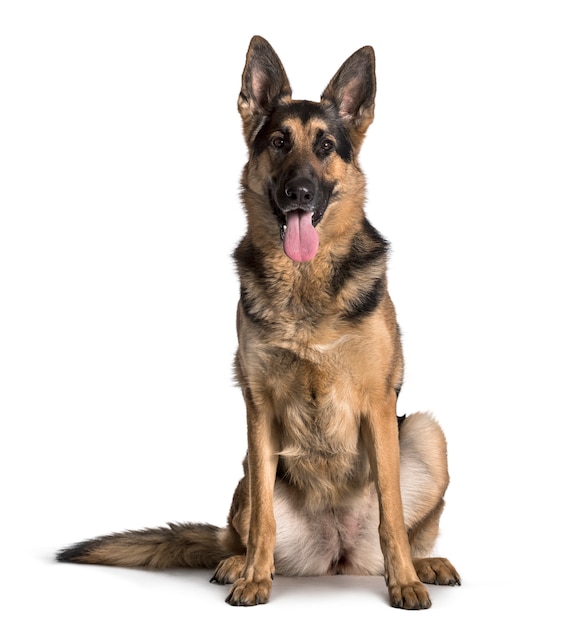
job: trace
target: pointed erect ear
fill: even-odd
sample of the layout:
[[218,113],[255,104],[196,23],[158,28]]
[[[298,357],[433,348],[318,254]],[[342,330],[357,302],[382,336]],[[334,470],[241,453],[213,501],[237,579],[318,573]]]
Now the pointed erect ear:
[[261,37],[255,35],[251,40],[242,77],[242,86],[238,101],[238,109],[242,117],[245,137],[249,140],[252,132],[256,129],[262,120],[275,106],[280,101],[291,99],[291,88],[286,74],[282,64],[276,53],[267,41]]
[[347,59],[332,79],[322,95],[322,102],[326,104],[330,103],[335,107],[340,117],[346,125],[350,133],[355,146],[359,147],[367,129],[374,117],[374,103],[376,88],[374,51],[369,45],[357,51]]

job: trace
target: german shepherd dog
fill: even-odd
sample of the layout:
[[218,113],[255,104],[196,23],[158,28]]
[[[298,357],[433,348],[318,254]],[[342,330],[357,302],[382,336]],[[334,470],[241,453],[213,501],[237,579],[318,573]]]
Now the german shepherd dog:
[[357,159],[366,130],[373,119],[376,86],[374,52],[370,46],[359,49],[337,71],[318,102],[294,99],[283,65],[267,41],[255,35],[248,50],[238,104],[249,154],[242,176],[242,197],[247,219],[247,232],[233,253],[242,287],[237,314],[238,346],[234,369],[246,406],[248,447],[243,476],[236,489],[225,529],[208,524],[171,524],[165,528],[122,532],[81,542],[57,553],[59,561],[153,568],[198,567],[215,569],[212,582],[232,585],[226,600],[232,605],[249,606],[268,602],[275,573],[286,576],[346,574],[384,576],[391,606],[409,609],[427,608],[432,604],[424,584],[460,585],[459,575],[447,559],[429,557],[436,539],[448,481],[446,442],[440,427],[427,412],[397,418],[396,405],[403,378],[403,357],[395,311],[387,289],[386,269],[389,244],[371,225],[364,214],[365,180]]

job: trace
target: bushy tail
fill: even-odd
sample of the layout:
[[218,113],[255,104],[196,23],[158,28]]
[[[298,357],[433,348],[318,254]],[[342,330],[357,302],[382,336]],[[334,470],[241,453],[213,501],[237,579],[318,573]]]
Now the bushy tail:
[[57,561],[79,563],[109,565],[125,567],[144,567],[154,569],[162,569],[182,567],[213,569],[223,559],[233,554],[224,545],[224,537],[226,530],[209,524],[192,524],[170,524],[166,527],[123,532],[95,538],[75,544],[58,552],[56,556]]

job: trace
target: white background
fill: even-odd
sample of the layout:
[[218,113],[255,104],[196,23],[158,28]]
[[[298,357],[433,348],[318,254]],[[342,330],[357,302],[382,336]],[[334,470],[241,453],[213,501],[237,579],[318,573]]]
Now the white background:
[[[456,624],[471,620],[517,623],[525,617],[563,623],[568,619],[569,389],[569,230],[571,155],[571,23],[566,1],[300,2],[238,1],[226,4],[170,1],[20,2],[0,4],[0,374],[2,551],[0,621],[7,624],[193,624],[227,619],[240,623],[329,622],[370,619],[393,623]],[[282,58],[297,97],[315,99],[347,56],[366,43],[376,47],[378,83],[377,115],[360,158],[369,180],[368,217],[393,244],[389,282],[404,335],[407,375],[398,410],[431,409],[448,434],[451,481],[438,549],[455,563],[464,578],[462,588],[434,588],[432,610],[413,614],[391,609],[380,578],[277,579],[269,605],[250,609],[231,608],[223,602],[227,589],[208,584],[210,571],[154,573],[53,563],[53,551],[72,542],[111,531],[189,520],[223,524],[245,450],[245,419],[240,393],[233,387],[234,318],[238,287],[230,256],[245,227],[237,187],[245,155],[236,103],[247,45],[252,34],[265,35]]]

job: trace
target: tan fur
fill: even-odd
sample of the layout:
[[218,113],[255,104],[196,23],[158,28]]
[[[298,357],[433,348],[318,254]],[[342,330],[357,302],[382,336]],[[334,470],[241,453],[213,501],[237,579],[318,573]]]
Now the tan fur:
[[[391,605],[411,609],[431,606],[424,583],[459,584],[460,578],[448,560],[429,556],[435,541],[448,478],[445,438],[435,420],[425,412],[408,416],[399,428],[395,406],[403,378],[403,359],[398,325],[386,281],[386,243],[364,218],[365,180],[356,157],[374,112],[374,56],[371,48],[362,48],[346,61],[326,88],[320,104],[292,100],[289,82],[277,55],[265,40],[254,36],[248,52],[238,106],[250,155],[241,180],[248,230],[234,253],[242,286],[237,315],[238,348],[235,361],[236,378],[243,392],[247,416],[248,448],[243,477],[236,489],[226,529],[194,524],[112,535],[84,542],[60,553],[60,560],[131,566],[174,567],[217,567],[212,581],[232,584],[227,600],[232,605],[255,605],[269,600],[274,573],[292,576],[331,574],[385,575]],[[289,212],[311,211],[318,224],[319,248],[309,262],[296,262],[286,255],[279,239]]]

